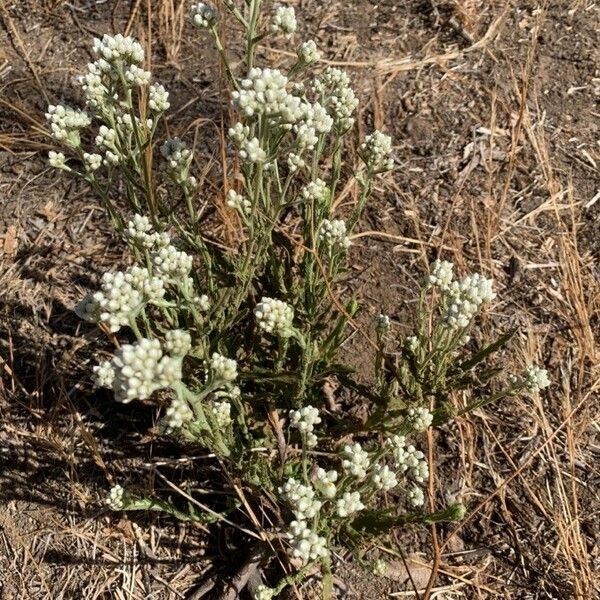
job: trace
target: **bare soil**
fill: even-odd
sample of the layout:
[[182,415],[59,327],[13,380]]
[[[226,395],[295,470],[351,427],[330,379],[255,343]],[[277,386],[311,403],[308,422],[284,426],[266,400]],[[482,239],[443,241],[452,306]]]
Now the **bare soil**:
[[[553,386],[539,398],[525,398],[491,406],[438,432],[436,439],[435,498],[440,506],[460,500],[470,508],[464,523],[437,529],[437,550],[427,531],[408,529],[398,533],[398,552],[387,578],[376,578],[346,555],[337,557],[336,595],[340,598],[414,597],[410,577],[418,589],[436,551],[442,556],[436,598],[589,599],[600,597],[599,460],[599,341],[600,78],[597,30],[600,25],[600,5],[589,0],[544,2],[480,0],[299,1],[294,3],[303,30],[297,40],[314,37],[323,51],[323,63],[347,67],[362,102],[358,130],[349,150],[352,157],[363,132],[375,126],[393,135],[397,169],[380,181],[352,249],[351,271],[339,294],[358,293],[364,307],[358,324],[367,329],[380,311],[389,314],[399,335],[410,333],[418,282],[437,255],[454,261],[459,271],[478,270],[497,280],[498,298],[476,337],[518,326],[519,332],[501,361],[508,370],[520,370],[525,362],[543,363],[552,375]],[[44,113],[48,103],[78,103],[75,81],[88,59],[92,36],[128,30],[152,45],[152,69],[173,95],[167,133],[193,140],[203,193],[218,201],[222,176],[216,135],[230,117],[221,89],[217,57],[187,21],[187,1],[0,0],[0,570],[0,599],[143,598],[196,598],[214,582],[212,593],[243,564],[246,552],[227,529],[212,533],[159,516],[116,516],[103,510],[101,500],[112,482],[165,489],[165,478],[191,490],[209,488],[211,481],[197,481],[196,461],[153,433],[153,409],[119,405],[90,388],[89,371],[105,341],[82,325],[72,312],[74,303],[96,285],[101,273],[128,259],[91,191],[48,168],[45,154],[54,144],[45,132]],[[368,376],[369,355],[359,335],[352,335],[344,347],[361,376]],[[264,63],[284,63],[286,45],[278,43],[260,50]],[[339,199],[341,212],[356,199],[356,185],[350,180]],[[297,592],[306,598],[317,597],[311,581]],[[215,235],[232,235],[224,226]]]

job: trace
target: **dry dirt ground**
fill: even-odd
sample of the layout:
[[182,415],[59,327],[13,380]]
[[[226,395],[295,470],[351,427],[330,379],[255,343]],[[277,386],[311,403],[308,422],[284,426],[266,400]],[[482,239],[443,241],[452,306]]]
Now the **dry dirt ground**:
[[[435,552],[442,565],[432,598],[589,599],[598,597],[599,546],[599,339],[600,83],[598,40],[600,5],[592,0],[529,2],[522,0],[362,0],[342,1],[293,0],[305,35],[319,40],[325,64],[347,67],[363,104],[359,132],[380,126],[394,137],[396,170],[380,182],[353,247],[351,285],[364,302],[364,323],[381,311],[391,315],[399,334],[409,331],[417,286],[428,262],[439,255],[455,262],[459,271],[478,270],[496,279],[499,297],[481,325],[484,333],[518,327],[519,333],[502,359],[509,370],[533,361],[546,365],[554,383],[546,393],[489,407],[437,433],[435,490],[440,505],[460,499],[469,507],[468,519],[457,526],[439,527],[437,547],[426,532],[403,530],[399,546],[419,589]],[[77,103],[75,80],[88,60],[92,36],[128,30],[151,44],[153,70],[174,97],[167,130],[194,141],[203,192],[217,198],[220,193],[218,133],[228,118],[216,56],[186,22],[187,3],[179,0],[0,0],[0,563],[0,599],[200,598],[207,582],[218,583],[243,562],[243,553],[225,529],[212,538],[202,530],[161,517],[116,517],[102,509],[101,498],[114,480],[165,488],[167,480],[182,483],[193,474],[195,457],[180,461],[177,449],[147,435],[153,423],[140,421],[134,407],[118,406],[90,388],[89,371],[100,336],[83,328],[71,311],[74,302],[95,286],[101,273],[126,259],[93,194],[47,167],[45,156],[53,141],[45,134],[43,113],[48,102]],[[391,578],[375,580],[346,557],[338,557],[336,591],[338,598],[414,598],[400,557],[392,557]],[[284,44],[261,49],[262,60],[277,64],[287,59]],[[355,182],[349,181],[340,198],[342,209],[355,198]],[[363,351],[358,337],[348,340],[347,351],[360,357]]]

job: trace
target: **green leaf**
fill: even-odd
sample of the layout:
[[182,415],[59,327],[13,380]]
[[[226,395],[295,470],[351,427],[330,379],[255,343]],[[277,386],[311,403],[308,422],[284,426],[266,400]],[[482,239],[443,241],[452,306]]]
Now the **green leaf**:
[[492,343],[473,354],[469,358],[459,365],[459,369],[466,371],[472,368],[484,360],[490,355],[498,350],[508,343],[516,333],[517,329],[513,329]]

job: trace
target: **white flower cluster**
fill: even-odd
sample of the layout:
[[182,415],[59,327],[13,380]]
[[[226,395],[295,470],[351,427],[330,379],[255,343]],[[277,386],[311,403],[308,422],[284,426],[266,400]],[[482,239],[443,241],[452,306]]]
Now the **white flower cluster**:
[[87,152],[83,154],[84,165],[87,171],[92,172],[98,170],[102,166],[103,162],[103,158],[100,154],[92,153],[87,153]]
[[167,233],[160,234],[154,231],[152,226],[148,217],[137,214],[135,214],[132,220],[129,221],[125,229],[124,234],[125,239],[142,249],[152,249],[156,247],[164,247],[170,244],[170,239]]
[[224,429],[230,425],[232,421],[231,414],[231,404],[228,402],[222,401],[224,402],[213,402],[211,406],[211,410],[214,417],[215,423],[219,429]]
[[283,301],[267,297],[263,297],[260,303],[255,307],[254,312],[259,327],[266,332],[283,337],[291,337],[292,324],[294,316],[294,312],[292,307]]
[[320,59],[320,53],[314,40],[310,40],[301,44],[297,49],[297,54],[298,58],[303,64],[307,65],[317,61]]
[[428,429],[431,425],[433,421],[433,415],[426,407],[420,407],[416,408],[409,408],[407,412],[407,419],[413,431],[418,432],[422,432]]
[[110,361],[104,361],[93,367],[93,374],[92,378],[94,382],[97,387],[112,388],[113,383],[115,374],[112,365]]
[[292,7],[279,6],[276,10],[271,20],[271,24],[270,28],[272,33],[281,33],[287,36],[291,35],[297,30],[297,23],[294,8]]
[[423,452],[419,451],[412,445],[407,445],[405,436],[395,435],[388,439],[388,443],[391,447],[396,468],[402,473],[409,472],[413,479],[420,483],[424,482],[429,476],[428,464]]
[[318,468],[316,474],[315,482],[314,484],[316,489],[327,499],[333,499],[337,493],[337,489],[335,483],[339,478],[338,472],[334,470],[326,471],[322,468]]
[[165,141],[160,148],[161,154],[164,158],[169,175],[179,184],[189,189],[195,188],[197,184],[196,178],[188,174],[193,158],[192,152],[180,138],[174,138]]
[[272,117],[289,112],[290,108],[299,111],[301,103],[300,99],[289,95],[286,89],[288,78],[277,69],[263,69],[254,67],[250,70],[247,78],[240,81],[240,90],[232,93],[233,103],[248,117],[259,115],[264,115]]
[[319,178],[315,180],[310,182],[303,188],[302,193],[303,198],[308,201],[316,201],[318,202],[323,201],[327,192],[327,186],[326,182]]
[[120,485],[116,485],[111,488],[107,497],[105,501],[111,510],[118,511],[124,509],[124,489]]
[[192,267],[192,256],[183,251],[179,251],[172,244],[159,248],[151,254],[152,264],[158,275],[166,280],[173,281],[178,281],[188,277]]
[[429,285],[437,286],[441,291],[448,291],[454,279],[453,268],[454,270],[454,265],[452,262],[438,259],[433,263],[431,273],[427,279]]
[[289,414],[290,418],[290,426],[297,429],[302,433],[310,433],[314,431],[314,425],[321,423],[321,420],[318,409],[309,405],[296,410],[290,410]]
[[142,46],[133,37],[120,34],[113,36],[105,34],[102,39],[94,38],[92,51],[99,56],[98,66],[103,71],[110,72],[114,66],[120,66],[132,64],[138,64],[144,61],[144,51]]
[[362,448],[360,444],[356,442],[354,444],[344,446],[342,454],[344,458],[342,462],[342,467],[345,472],[359,479],[364,479],[370,464],[370,459],[368,453]]
[[172,433],[180,429],[187,423],[191,422],[194,418],[193,411],[185,400],[178,397],[175,397],[167,409],[165,415],[166,433]]
[[339,127],[342,131],[346,131],[352,127],[354,120],[352,116],[358,105],[358,100],[354,92],[350,86],[350,81],[346,72],[336,68],[328,67],[325,72],[314,80],[312,85],[313,89],[321,98],[322,103],[328,111],[330,115],[334,117]]
[[371,134],[366,136],[365,140],[361,146],[359,151],[362,158],[370,172],[375,173],[380,173],[392,170],[394,162],[391,156],[392,150],[392,146],[391,137],[378,131],[376,131]]
[[151,77],[151,73],[141,68],[135,64],[131,64],[126,70],[125,73],[125,79],[130,83],[139,86],[148,85],[150,81]]
[[278,488],[278,491],[289,504],[293,513],[298,520],[310,519],[316,516],[321,508],[322,504],[315,496],[315,490],[310,486],[305,485],[297,481],[291,477],[283,486]]
[[272,600],[275,596],[275,590],[263,584],[259,584],[253,592],[253,600]]
[[267,159],[267,155],[265,151],[261,146],[258,138],[252,138],[242,142],[239,153],[241,159],[250,163],[258,164],[259,163],[264,163]]
[[389,491],[398,485],[397,475],[386,465],[375,464],[371,473],[371,481],[377,490]]
[[168,100],[169,94],[162,84],[153,84],[149,86],[148,95],[148,106],[150,110],[158,114],[163,113],[170,108],[170,103]]
[[239,193],[234,190],[228,190],[227,197],[226,201],[228,206],[235,209],[244,215],[250,214],[252,207],[251,203],[246,197]]
[[526,371],[526,386],[529,391],[535,393],[547,387],[551,384],[547,370],[533,366],[529,366]]
[[50,105],[45,116],[49,123],[53,137],[57,140],[65,143],[75,148],[80,147],[80,130],[91,124],[91,119],[85,112],[60,105]]
[[340,499],[336,500],[336,514],[340,517],[344,518],[348,516],[364,509],[365,507],[361,500],[359,492],[355,491],[356,492],[345,492]]
[[352,243],[347,235],[347,230],[345,221],[338,219],[331,220],[324,219],[319,230],[319,239],[323,241],[328,248],[340,248],[346,251]]
[[488,302],[494,299],[496,295],[493,291],[492,286],[492,280],[477,274],[467,276],[460,281],[453,281],[445,293],[446,309],[443,318],[444,322],[452,329],[459,329],[467,327],[484,302]]
[[185,357],[191,348],[192,341],[190,333],[181,329],[167,331],[165,335],[165,349],[171,356],[180,357]]
[[407,498],[410,504],[414,507],[419,507],[424,504],[425,498],[423,490],[417,485],[413,485],[408,491]]
[[300,559],[303,563],[307,563],[312,560],[316,560],[327,556],[328,554],[326,539],[310,529],[303,520],[298,521],[292,521],[289,528],[288,535],[292,549],[292,553],[293,557]]
[[294,173],[299,170],[306,167],[306,161],[298,154],[292,152],[288,155],[287,162],[290,173]]
[[227,358],[216,352],[213,352],[210,362],[210,369],[215,380],[218,380],[226,382],[234,382],[238,375],[237,368],[237,362],[233,359]]
[[208,28],[214,26],[218,19],[218,11],[213,7],[203,2],[199,2],[196,4],[192,5],[191,9],[192,21],[194,25],[200,28]]
[[115,165],[121,163],[125,158],[125,154],[121,151],[116,130],[101,124],[98,134],[95,139],[95,142],[98,147],[105,150],[103,162],[106,166]]
[[48,155],[50,167],[51,166],[58,169],[65,170],[71,170],[66,164],[66,159],[65,155],[61,152],[49,151]]

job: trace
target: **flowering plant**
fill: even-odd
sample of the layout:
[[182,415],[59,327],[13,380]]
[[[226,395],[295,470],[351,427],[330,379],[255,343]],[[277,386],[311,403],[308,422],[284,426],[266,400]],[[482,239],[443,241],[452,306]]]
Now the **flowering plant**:
[[[252,593],[261,600],[271,598],[318,567],[324,575],[324,597],[331,594],[331,549],[340,544],[358,550],[365,537],[384,534],[398,524],[459,519],[466,509],[457,503],[435,513],[423,510],[429,465],[417,442],[420,433],[492,401],[528,390],[536,392],[549,384],[545,371],[532,367],[505,387],[456,410],[449,392],[487,387],[496,370],[474,370],[509,339],[508,335],[469,354],[469,332],[481,307],[495,299],[491,280],[476,274],[456,280],[451,262],[436,261],[423,285],[415,334],[398,343],[388,316],[378,317],[374,339],[363,333],[373,353],[375,381],[368,388],[355,381],[340,349],[359,306],[354,297],[341,304],[332,294],[344,270],[352,238],[376,178],[394,168],[391,138],[378,130],[366,136],[358,151],[363,164],[352,171],[360,188],[359,201],[344,221],[334,210],[342,175],[344,140],[353,127],[358,101],[346,72],[331,67],[308,79],[307,68],[320,59],[314,41],[301,42],[287,71],[255,66],[257,44],[268,35],[294,36],[297,22],[293,8],[278,7],[265,31],[259,28],[260,0],[247,0],[242,7],[225,0],[225,8],[241,27],[247,40],[243,74],[234,73],[219,36],[219,12],[202,2],[192,6],[192,22],[210,33],[223,61],[238,121],[229,128],[226,204],[239,220],[243,238],[237,251],[209,242],[204,216],[207,203],[198,197],[193,151],[179,138],[165,140],[154,153],[162,115],[170,108],[169,93],[143,68],[144,50],[132,37],[106,35],[94,41],[95,60],[81,79],[88,112],[62,106],[49,106],[47,117],[54,137],[69,153],[50,151],[50,165],[86,180],[98,194],[114,226],[130,249],[134,265],[103,275],[99,289],[76,304],[77,315],[100,326],[117,346],[112,358],[93,367],[95,384],[111,389],[117,402],[151,399],[161,406],[161,433],[209,449],[222,471],[221,485],[241,496],[236,511],[246,514],[263,549],[264,562],[277,555],[290,573],[271,586],[261,585]],[[233,526],[245,516],[182,509],[171,502],[114,486],[106,502],[113,510],[160,510],[184,520],[219,521]],[[323,385],[334,379],[350,398],[368,403],[368,416],[362,423],[337,413],[325,402]],[[96,152],[84,151],[87,128],[97,124]],[[384,495],[394,497],[393,509],[381,508]],[[259,505],[269,525],[260,525],[255,515]],[[113,189],[124,190],[124,200],[114,198]],[[154,168],[154,154],[160,154],[161,168]]]

